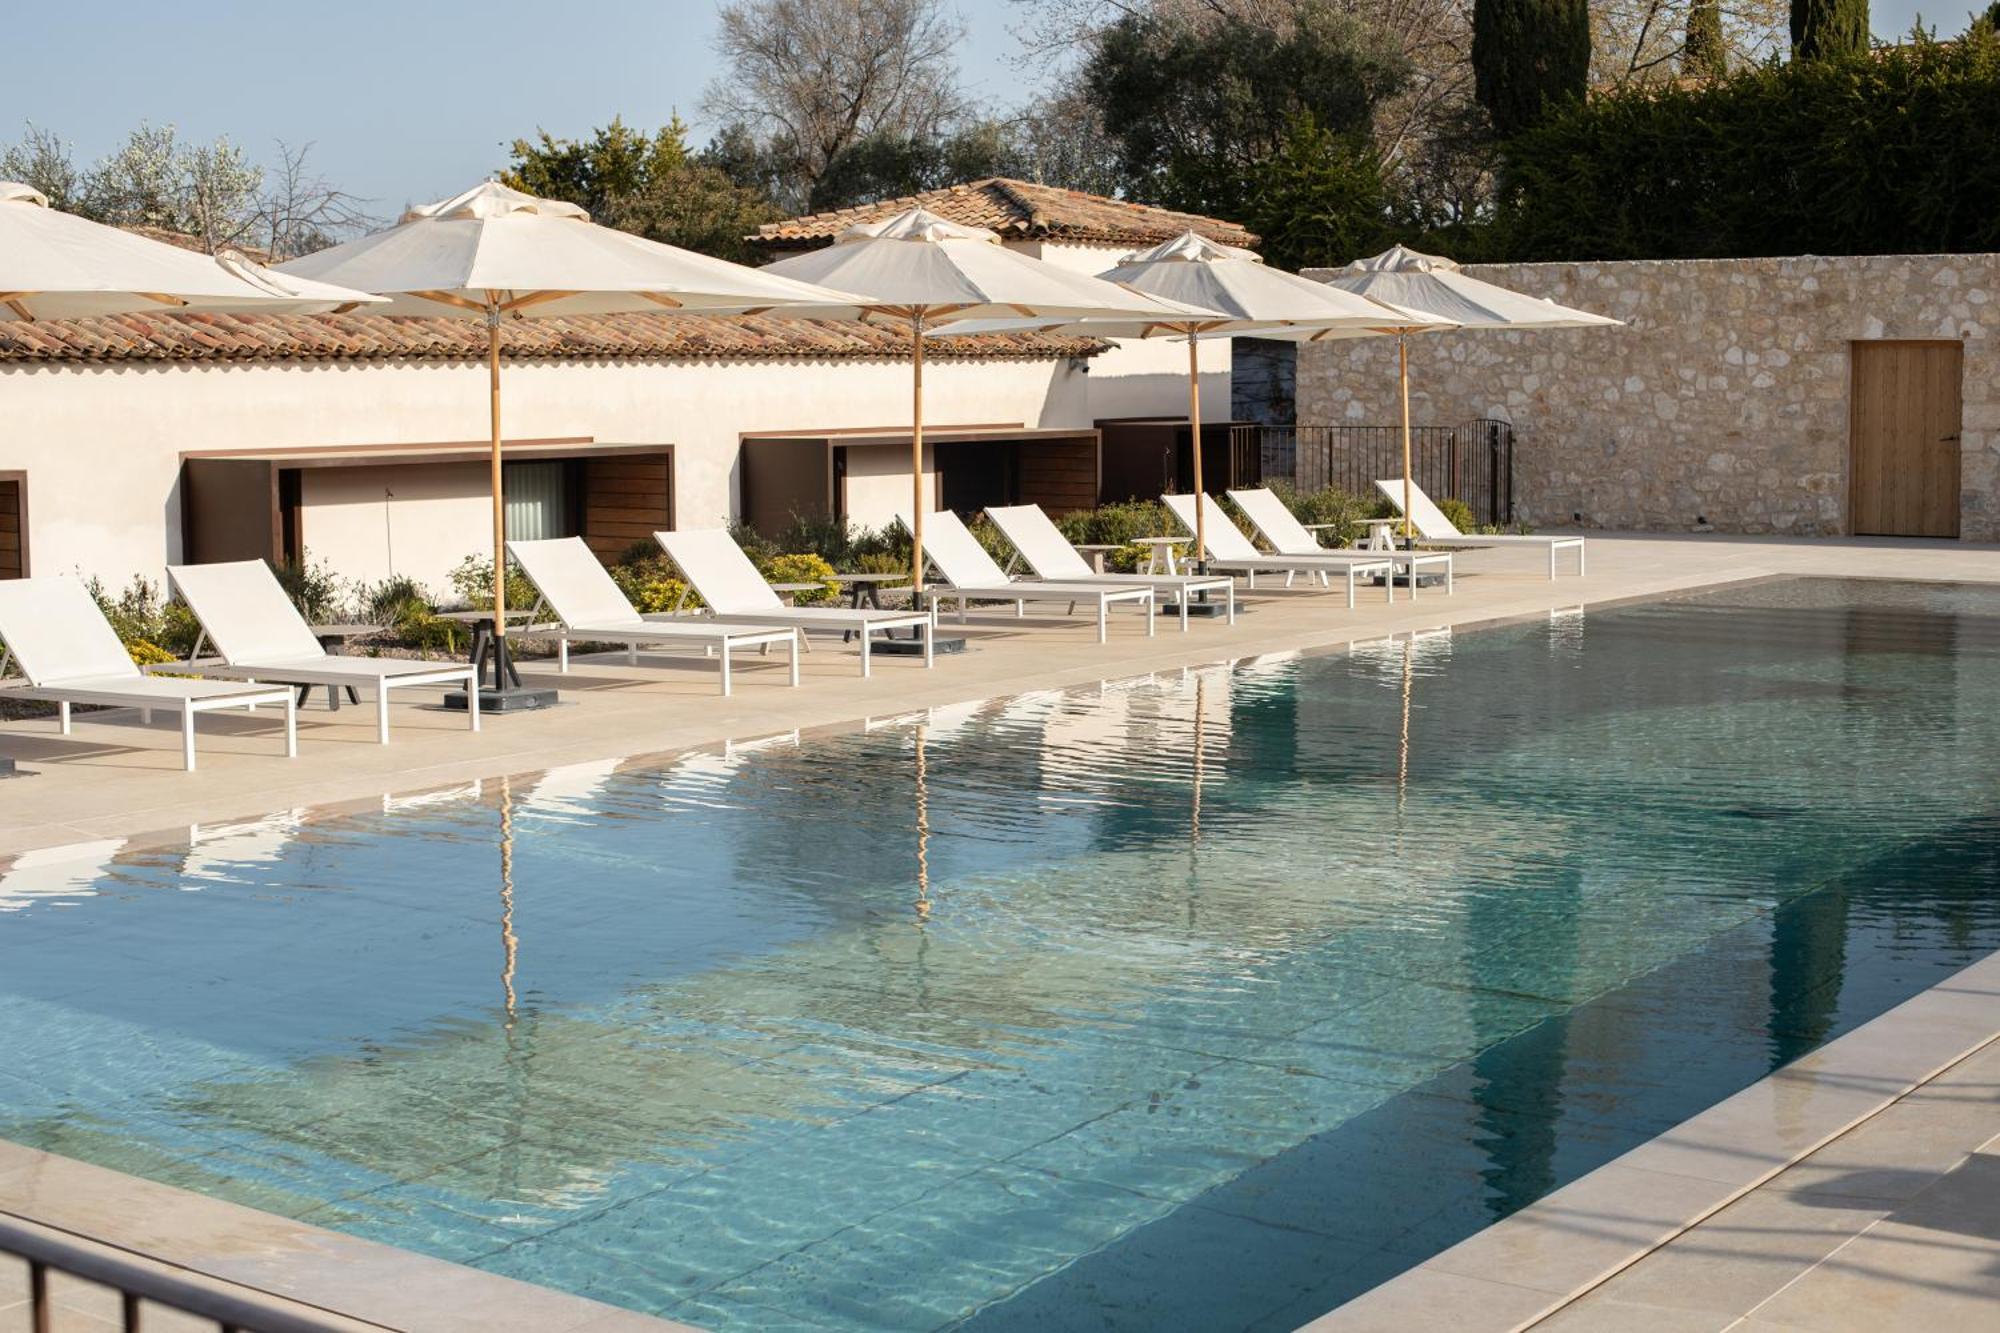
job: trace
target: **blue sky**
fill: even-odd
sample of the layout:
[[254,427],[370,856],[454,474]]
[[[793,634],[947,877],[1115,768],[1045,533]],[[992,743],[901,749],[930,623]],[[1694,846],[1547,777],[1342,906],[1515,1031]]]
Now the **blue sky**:
[[[109,150],[140,120],[171,124],[198,140],[227,134],[262,158],[274,139],[313,144],[316,169],[342,187],[375,200],[378,214],[455,192],[504,163],[506,143],[541,126],[556,134],[579,134],[621,113],[629,123],[652,128],[678,110],[702,142],[711,128],[699,115],[700,92],[713,73],[714,0],[477,0],[339,0],[314,21],[296,7],[225,0],[194,7],[132,0],[23,6],[6,17],[10,48],[31,58],[12,62],[0,115],[0,143],[16,138],[27,119],[69,138],[86,164]],[[955,0],[970,32],[960,61],[969,92],[987,104],[1004,107],[1022,102],[1032,78],[1008,62],[1019,47],[1008,30],[1019,14],[1006,0]],[[1877,0],[1873,12],[1877,34],[1901,34],[1920,7],[1911,0]],[[1971,0],[1946,0],[1947,9],[1924,8],[1946,33],[1961,28]]]

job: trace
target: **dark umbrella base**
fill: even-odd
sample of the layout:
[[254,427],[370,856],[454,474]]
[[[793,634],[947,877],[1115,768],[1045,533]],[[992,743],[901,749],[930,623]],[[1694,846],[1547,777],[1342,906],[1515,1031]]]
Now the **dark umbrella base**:
[[[556,706],[559,701],[559,692],[554,688],[522,687],[517,686],[504,689],[482,687],[479,693],[479,706],[482,713],[513,713],[542,710]],[[463,711],[468,707],[466,690],[455,690],[444,695],[444,708]]]
[[[1187,609],[1190,618],[1216,617],[1226,617],[1228,608],[1224,601],[1193,600],[1189,602]],[[1165,603],[1157,607],[1158,616],[1178,618],[1180,613],[1179,603]]]
[[28,774],[18,769],[14,760],[6,758],[0,758],[0,779],[19,776],[28,776]]
[[[922,657],[924,649],[922,639],[883,638],[875,640],[870,647],[871,655],[909,656]],[[934,651],[938,656],[966,652],[968,640],[962,637],[940,637],[935,640]]]

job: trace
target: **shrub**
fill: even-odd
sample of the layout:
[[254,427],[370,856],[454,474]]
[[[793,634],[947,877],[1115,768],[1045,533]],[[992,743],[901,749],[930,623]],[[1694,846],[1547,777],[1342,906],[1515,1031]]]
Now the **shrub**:
[[123,592],[114,597],[108,594],[101,580],[92,576],[85,585],[119,638],[131,650],[140,643],[155,652],[166,652],[168,661],[191,654],[200,636],[199,624],[186,604],[176,600],[164,600],[159,586],[142,576],[134,576]]
[[338,619],[342,603],[339,580],[327,562],[312,563],[309,552],[303,560],[272,563],[271,567],[280,584],[301,615],[310,623],[324,623]]
[[836,571],[828,561],[818,554],[810,552],[795,552],[774,556],[761,564],[760,571],[770,583],[802,583],[815,582],[821,585],[817,590],[794,593],[794,602],[801,606],[830,604],[838,601],[841,585],[833,577]]
[[1448,496],[1437,500],[1437,506],[1446,519],[1462,532],[1473,533],[1482,530],[1474,512],[1466,502],[1455,497]]
[[1653,85],[1596,95],[1528,130],[1507,144],[1496,225],[1506,257],[1515,260],[1679,259],[1775,255],[1970,253],[2000,249],[2000,136],[1993,133],[1994,107],[2000,103],[2000,33],[1977,23],[1962,37],[1942,42],[1920,36],[1855,57],[1834,56],[1760,65],[1711,83]]
[[635,546],[620,563],[610,568],[611,577],[641,614],[660,614],[703,607],[703,603],[656,543],[649,546]]
[[[492,608],[493,563],[488,555],[468,555],[450,572],[449,580],[460,601],[469,609],[487,610]],[[532,584],[518,568],[510,564],[507,571],[505,594],[510,608],[529,608],[536,604],[538,597]]]
[[133,662],[141,667],[168,663],[179,660],[176,655],[145,639],[134,639],[123,644]]

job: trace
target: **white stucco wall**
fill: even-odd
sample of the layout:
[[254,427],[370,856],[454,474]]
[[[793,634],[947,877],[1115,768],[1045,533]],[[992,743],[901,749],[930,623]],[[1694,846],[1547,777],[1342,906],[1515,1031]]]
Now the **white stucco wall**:
[[[906,443],[889,446],[851,447],[847,450],[846,499],[848,520],[856,526],[877,529],[889,526],[898,512],[909,510],[914,496],[910,479],[910,446]],[[935,508],[936,486],[935,451],[927,446],[923,457],[925,511]]]
[[[91,572],[118,586],[139,572],[155,578],[180,552],[179,472],[183,451],[425,443],[484,439],[487,425],[484,365],[422,362],[301,362],[0,366],[0,398],[9,408],[0,443],[0,468],[28,472],[29,548],[36,573]],[[506,421],[509,438],[589,437],[601,442],[672,444],[676,450],[677,519],[683,527],[723,523],[735,513],[736,456],[742,434],[834,429],[898,429],[910,421],[910,373],[907,361],[797,361],[727,362],[519,362],[505,367]],[[308,481],[323,503],[302,516],[308,551],[347,577],[380,578],[393,568],[438,588],[457,560],[486,544],[485,473],[477,466],[442,470],[425,484],[415,513],[399,508],[391,528],[384,526],[378,478]],[[1033,427],[1089,427],[1091,379],[1072,361],[933,361],[926,368],[927,419],[933,426],[1015,424]],[[463,491],[453,498],[453,479],[463,474]]]
[[[1090,360],[1090,411],[1094,419],[1141,417],[1186,417],[1188,405],[1186,344],[1170,338],[1113,340],[1114,348]],[[1231,402],[1231,339],[1202,340],[1198,352],[1203,420],[1227,420]],[[1118,264],[1135,246],[1107,247],[1022,242],[1010,247],[1057,266],[1094,276]]]

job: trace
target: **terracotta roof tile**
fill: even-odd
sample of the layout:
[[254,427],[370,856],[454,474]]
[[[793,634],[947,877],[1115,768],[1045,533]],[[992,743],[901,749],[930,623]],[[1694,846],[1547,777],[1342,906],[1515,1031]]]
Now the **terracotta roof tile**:
[[[126,362],[325,360],[481,360],[487,354],[484,328],[478,321],[361,315],[286,316],[207,314],[137,314],[118,317],[70,321],[0,322],[0,362]],[[514,359],[814,360],[906,357],[907,341],[901,331],[851,323],[760,317],[732,320],[640,314],[516,320],[503,330],[503,356]],[[1043,360],[1095,354],[1103,343],[1031,333],[946,339],[927,346],[928,358]]]
[[772,250],[808,249],[824,243],[851,225],[885,218],[913,207],[922,207],[953,222],[989,228],[1009,239],[1042,239],[1139,245],[1158,243],[1190,230],[1223,244],[1254,248],[1259,238],[1239,224],[1077,191],[1006,178],[990,178],[928,192],[779,221],[762,226],[749,238]]

